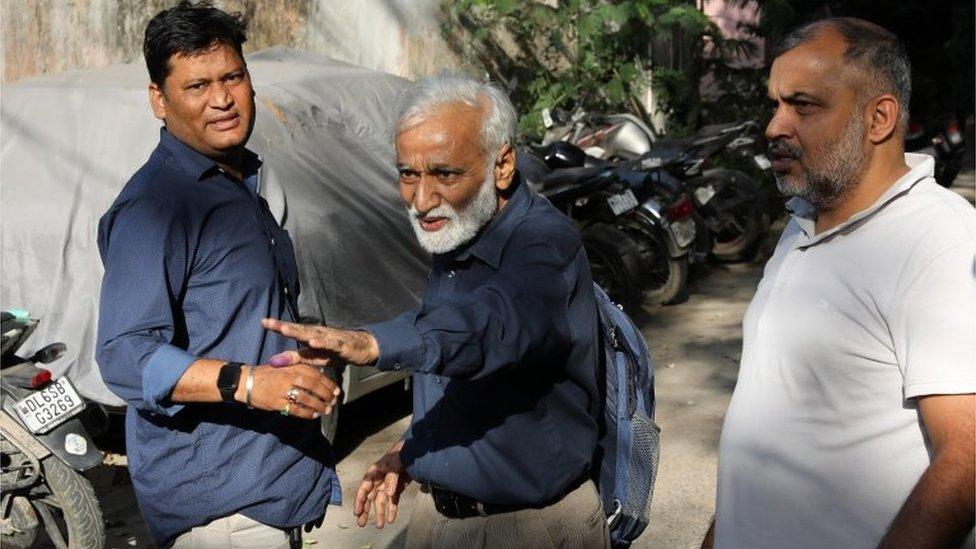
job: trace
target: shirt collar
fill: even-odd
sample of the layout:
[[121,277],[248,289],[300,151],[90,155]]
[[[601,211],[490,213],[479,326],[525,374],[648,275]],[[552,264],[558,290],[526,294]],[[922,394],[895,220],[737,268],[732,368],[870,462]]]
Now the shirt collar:
[[505,206],[493,217],[473,240],[453,257],[454,261],[466,261],[471,255],[476,257],[493,268],[498,268],[503,250],[522,219],[529,210],[533,198],[529,189],[517,172],[513,178],[514,191]]
[[[162,127],[160,131],[160,144],[174,159],[178,165],[198,181],[203,180],[204,176],[211,175],[219,170],[219,165],[212,159],[186,145]],[[243,154],[243,174],[245,179],[256,174],[262,163],[259,157],[251,151],[245,148]]]
[[802,230],[810,240],[806,245],[813,245],[836,233],[847,229],[852,225],[872,215],[894,200],[902,196],[912,189],[916,184],[926,179],[934,177],[934,160],[930,155],[911,153],[905,153],[905,162],[911,170],[895,182],[869,207],[853,215],[840,225],[822,233],[814,235],[817,212],[816,208],[808,201],[799,197],[794,197],[785,204],[792,216]]

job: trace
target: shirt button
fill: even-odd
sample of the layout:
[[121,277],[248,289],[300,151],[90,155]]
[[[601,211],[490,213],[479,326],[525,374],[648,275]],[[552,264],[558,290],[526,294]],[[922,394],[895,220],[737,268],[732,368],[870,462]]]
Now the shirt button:
[[454,270],[449,270],[447,274],[448,278],[452,278],[456,275],[456,271]]
[[270,241],[272,247],[274,247],[276,246],[276,242],[274,238],[271,238]]
[[289,294],[290,292],[289,288],[286,285],[284,288],[284,292],[285,294]]
[[402,363],[400,362],[396,362],[394,365],[394,369],[398,370],[402,369]]

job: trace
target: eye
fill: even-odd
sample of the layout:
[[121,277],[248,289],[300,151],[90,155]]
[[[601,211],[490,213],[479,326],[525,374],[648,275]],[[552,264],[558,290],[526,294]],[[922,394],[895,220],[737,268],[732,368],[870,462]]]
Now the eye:
[[815,111],[816,105],[810,102],[801,100],[794,103],[794,107],[797,113],[801,115],[810,114]]
[[441,184],[450,185],[460,178],[462,174],[458,170],[446,169],[434,169],[429,173],[438,180]]
[[409,170],[399,170],[399,179],[402,183],[409,184],[416,182],[419,178],[419,174],[415,171]]

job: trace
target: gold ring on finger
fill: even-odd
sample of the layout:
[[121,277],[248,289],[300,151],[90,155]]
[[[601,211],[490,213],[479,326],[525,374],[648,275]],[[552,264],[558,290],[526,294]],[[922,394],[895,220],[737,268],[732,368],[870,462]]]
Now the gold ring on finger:
[[285,416],[289,416],[290,414],[291,402],[289,402],[285,404],[285,405],[281,410],[281,415]]

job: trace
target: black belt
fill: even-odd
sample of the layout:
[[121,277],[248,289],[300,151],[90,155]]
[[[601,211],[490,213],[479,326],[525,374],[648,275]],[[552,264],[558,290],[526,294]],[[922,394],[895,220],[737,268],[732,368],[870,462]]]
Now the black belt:
[[481,516],[483,517],[503,513],[507,513],[530,509],[536,509],[546,507],[559,501],[590,478],[585,476],[577,482],[573,483],[571,487],[558,497],[540,504],[516,504],[506,505],[483,503],[469,497],[453,492],[442,487],[431,483],[421,483],[420,490],[431,495],[437,511],[446,518],[459,519]]

